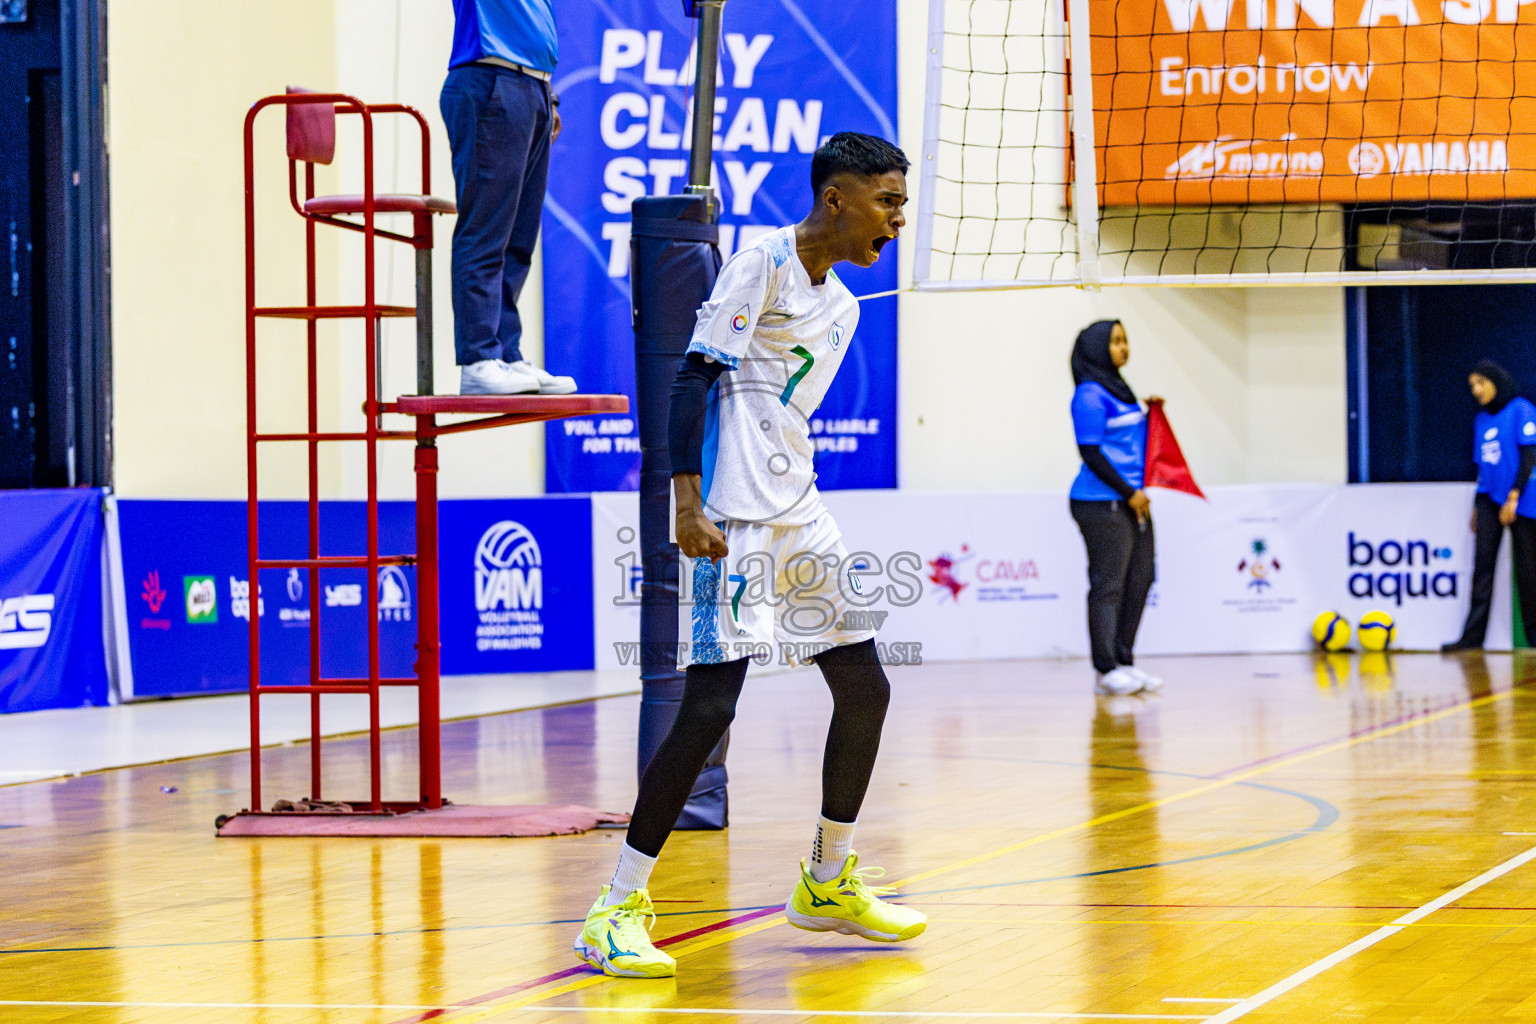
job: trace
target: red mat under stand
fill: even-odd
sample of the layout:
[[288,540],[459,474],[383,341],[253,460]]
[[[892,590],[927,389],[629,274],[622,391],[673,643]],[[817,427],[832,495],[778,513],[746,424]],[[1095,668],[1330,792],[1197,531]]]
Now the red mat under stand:
[[531,837],[576,834],[604,825],[625,825],[630,815],[599,811],[577,805],[555,806],[494,806],[448,805],[436,810],[415,810],[397,814],[308,812],[242,813],[222,820],[217,826],[217,835],[250,837],[277,836],[450,837]]
[[[429,135],[425,119],[414,109],[398,104],[367,105],[353,96],[292,91],[257,101],[245,118],[246,336],[248,500],[248,579],[257,587],[262,569],[300,569],[308,574],[310,659],[305,685],[262,685],[259,615],[250,615],[251,808],[219,822],[219,835],[542,835],[585,830],[600,822],[628,819],[583,808],[500,808],[447,806],[441,792],[439,679],[440,659],[437,492],[437,437],[468,431],[584,415],[628,412],[628,398],[621,395],[438,396],[433,394],[431,282],[432,215],[453,212],[453,202],[430,196]],[[343,801],[353,813],[262,812],[260,697],[275,693],[310,696],[311,802],[322,798],[320,701],[323,693],[369,696],[370,792],[366,800]],[[321,572],[341,568],[366,569],[375,581],[382,566],[417,567],[417,660],[412,677],[381,678],[377,586],[367,586],[368,675],[359,679],[320,676]],[[304,305],[258,306],[256,299],[256,235],[253,127],[260,110],[275,105],[286,109],[290,204],[305,223],[307,293]],[[308,549],[306,558],[271,559],[259,557],[257,446],[267,443],[303,443],[308,455]],[[307,321],[307,423],[304,431],[277,433],[257,430],[257,324],[260,317]],[[324,319],[358,319],[364,323],[365,429],[348,433],[319,430],[317,322]],[[319,445],[348,442],[366,445],[366,549],[361,553],[321,554]],[[419,703],[419,794],[413,801],[384,801],[381,774],[380,688],[384,686],[415,686]],[[378,442],[389,440],[415,441],[416,553],[380,553],[378,521]],[[374,192],[373,118],[383,113],[412,117],[420,127],[421,194],[383,196]],[[364,235],[363,303],[356,305],[322,305],[317,302],[316,227],[323,224]],[[416,317],[419,395],[386,402],[380,395],[379,321],[384,317]],[[315,197],[315,166],[333,159],[337,113],[358,116],[362,135],[363,183],[361,195]],[[375,294],[375,242],[379,238],[412,246],[416,253],[417,306],[382,305]],[[411,234],[386,230],[375,223],[380,214],[410,215]],[[386,413],[413,417],[413,430],[384,430]],[[438,416],[467,415],[474,419],[438,424]],[[518,831],[517,821],[529,821],[537,831]],[[597,815],[592,825],[565,827]],[[304,167],[302,197],[298,184],[300,163]],[[386,831],[369,831],[370,820]]]

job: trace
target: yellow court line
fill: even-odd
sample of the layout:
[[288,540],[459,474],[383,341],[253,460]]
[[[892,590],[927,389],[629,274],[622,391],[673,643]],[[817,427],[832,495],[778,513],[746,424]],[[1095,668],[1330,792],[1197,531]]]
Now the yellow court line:
[[[1201,785],[1187,791],[1118,810],[1081,823],[1056,829],[988,852],[915,874],[888,884],[898,888],[990,861],[1021,850],[1167,805],[1201,796],[1298,763],[1412,729],[1513,696],[1518,691],[1512,689],[1491,694],[1369,732]],[[493,1006],[463,1015],[445,1014],[433,1020],[456,1024],[470,1024],[560,995],[582,990],[613,979],[604,974],[597,974],[548,989],[533,990]],[[725,929],[683,944],[671,953],[677,958],[788,923],[785,918],[774,917],[736,929]]]

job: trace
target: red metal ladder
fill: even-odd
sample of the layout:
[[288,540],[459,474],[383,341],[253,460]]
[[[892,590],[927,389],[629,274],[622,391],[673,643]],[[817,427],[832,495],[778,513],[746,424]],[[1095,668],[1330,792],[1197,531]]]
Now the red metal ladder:
[[[261,814],[261,696],[272,694],[307,694],[310,698],[310,800],[322,800],[321,697],[327,694],[367,694],[369,701],[370,791],[367,800],[343,801],[352,811],[384,814],[441,808],[440,687],[437,515],[437,437],[453,433],[595,413],[628,411],[628,398],[616,395],[518,396],[439,396],[433,395],[431,277],[432,215],[454,212],[454,203],[430,195],[430,143],[427,123],[419,112],[402,104],[366,104],[351,95],[293,90],[259,100],[246,114],[244,130],[245,210],[248,578],[257,610],[261,570],[298,569],[307,572],[309,603],[309,674],[305,685],[262,684],[260,613],[249,615],[251,782],[250,814]],[[278,105],[286,109],[290,204],[305,223],[306,297],[303,306],[257,306],[254,125],[261,110]],[[257,323],[265,317],[306,321],[307,424],[304,431],[261,433],[257,419]],[[258,446],[269,443],[303,443],[307,450],[308,545],[304,558],[260,557]],[[364,430],[323,432],[319,428],[318,321],[329,319],[361,319],[366,343]],[[366,542],[362,554],[323,555],[320,542],[319,445],[340,441],[366,445]],[[368,676],[341,678],[321,676],[321,572],[346,568],[367,570]],[[416,800],[385,801],[382,794],[380,692],[383,686],[415,686],[418,692],[420,789]],[[377,579],[382,566],[413,566],[417,567],[417,658],[413,677],[381,678]],[[416,553],[381,553],[379,548],[378,443],[383,440],[414,440]],[[374,115],[402,115],[414,118],[421,132],[421,192],[405,196],[375,192]],[[321,305],[317,299],[316,230],[323,224],[364,235],[364,297],[361,305]],[[419,395],[382,401],[376,351],[382,317],[415,317]],[[357,195],[315,196],[315,165],[334,158],[336,114],[358,115],[362,129],[363,191]],[[416,306],[380,304],[375,289],[376,239],[411,245],[416,253]],[[378,215],[410,213],[413,227],[409,236],[377,226]],[[413,417],[414,430],[383,430],[382,417],[390,412]],[[469,413],[480,418],[439,425],[438,416]],[[301,197],[297,177],[302,162],[304,183]]]

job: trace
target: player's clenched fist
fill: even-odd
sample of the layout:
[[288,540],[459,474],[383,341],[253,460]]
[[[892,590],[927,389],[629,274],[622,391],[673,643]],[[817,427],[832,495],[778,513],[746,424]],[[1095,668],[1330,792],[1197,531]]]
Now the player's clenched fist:
[[673,480],[676,505],[675,532],[678,545],[684,555],[694,558],[721,559],[729,553],[724,532],[705,514],[700,475],[688,473],[674,474]]
[[729,554],[725,534],[699,510],[679,511],[676,522],[677,543],[683,554],[693,558],[705,557],[718,560]]

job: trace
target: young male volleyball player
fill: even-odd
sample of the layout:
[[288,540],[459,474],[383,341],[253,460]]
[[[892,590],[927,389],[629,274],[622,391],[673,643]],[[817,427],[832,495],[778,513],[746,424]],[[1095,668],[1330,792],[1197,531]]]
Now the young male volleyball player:
[[817,494],[808,416],[821,403],[853,338],[859,315],[857,302],[831,269],[840,261],[870,267],[903,226],[908,161],[897,147],[872,136],[848,132],[833,135],[813,156],[813,209],[800,224],[770,233],[728,260],[703,308],[672,389],[669,432],[681,572],[691,574],[693,603],[683,607],[686,681],[676,721],[643,774],[625,845],[610,885],[602,888],[573,947],[579,958],[617,977],[671,977],[676,961],[651,943],[647,929],[655,914],[647,890],[649,876],[705,762],[731,722],[753,652],[782,652],[790,661],[815,661],[833,694],[834,710],[824,753],[821,818],[785,912],[794,926],[891,942],[912,938],[926,927],[923,913],[878,899],[890,891],[867,886],[850,843],[876,757],[890,692],[866,617],[846,614],[865,605],[837,525]]

